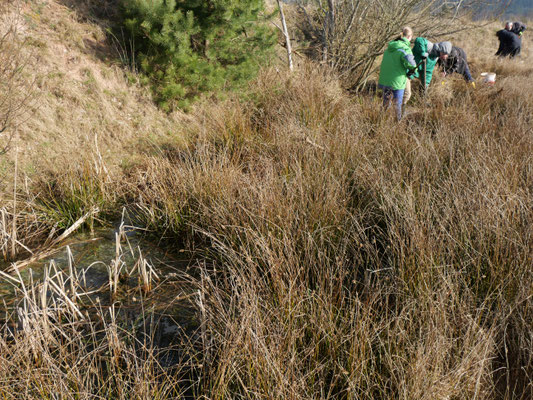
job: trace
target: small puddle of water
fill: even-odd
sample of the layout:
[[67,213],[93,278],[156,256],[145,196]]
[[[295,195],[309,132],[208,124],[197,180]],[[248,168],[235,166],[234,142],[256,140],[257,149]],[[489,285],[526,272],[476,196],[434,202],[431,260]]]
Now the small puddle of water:
[[[92,235],[82,233],[75,236],[60,250],[51,257],[32,264],[20,273],[25,283],[41,281],[44,276],[44,272],[52,263],[67,276],[69,275],[69,262],[75,269],[82,289],[87,292],[95,292],[90,295],[92,303],[96,303],[104,308],[114,305],[117,317],[134,331],[142,331],[144,335],[153,338],[153,345],[162,349],[177,349],[184,338],[189,342],[197,337],[198,319],[194,304],[195,293],[183,274],[190,262],[184,253],[175,252],[171,253],[144,239],[142,235],[133,230],[127,231],[121,240],[119,260],[123,266],[121,277],[116,294],[111,296],[109,288],[109,275],[108,268],[117,258],[116,229],[99,230]],[[0,328],[17,303],[16,288],[4,278],[0,277],[0,297],[7,306],[0,314]],[[152,290],[145,294],[141,288],[142,282],[136,271],[130,274],[139,260],[140,254],[152,267],[159,278],[154,281]],[[179,349],[162,352],[160,361],[163,366],[172,366],[179,361]],[[5,270],[6,265],[0,267]]]

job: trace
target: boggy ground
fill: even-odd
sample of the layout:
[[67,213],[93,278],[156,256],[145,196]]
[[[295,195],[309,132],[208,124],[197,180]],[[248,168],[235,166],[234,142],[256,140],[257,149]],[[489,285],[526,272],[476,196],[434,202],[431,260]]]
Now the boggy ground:
[[[105,336],[93,336],[96,349],[83,351],[83,337],[69,318],[63,326],[56,317],[55,328],[64,341],[33,340],[36,332],[23,331],[15,342],[0,341],[0,393],[6,398],[19,398],[15,382],[24,382],[26,398],[137,398],[176,398],[192,393],[199,398],[328,399],[527,399],[533,396],[533,192],[533,137],[531,129],[533,86],[527,33],[521,60],[495,60],[494,25],[453,40],[471,55],[473,74],[491,70],[498,74],[496,85],[470,88],[459,77],[436,82],[425,99],[413,98],[412,114],[399,123],[381,110],[379,98],[346,94],[330,71],[303,62],[294,74],[267,68],[251,87],[247,98],[203,102],[188,114],[167,117],[152,106],[139,89],[140,104],[117,70],[112,82],[125,90],[125,106],[135,115],[149,112],[143,123],[126,122],[123,111],[105,98],[104,86],[97,78],[91,83],[96,99],[81,91],[79,100],[96,108],[85,118],[68,117],[47,122],[42,108],[21,128],[20,149],[26,148],[23,139],[40,127],[45,139],[48,123],[69,130],[54,137],[50,160],[31,170],[37,153],[27,148],[17,162],[17,207],[13,207],[13,184],[5,184],[5,257],[25,254],[10,241],[16,224],[18,241],[24,243],[25,227],[38,223],[45,235],[55,223],[64,228],[95,206],[101,211],[96,221],[110,219],[124,206],[169,248],[185,245],[200,261],[189,277],[199,291],[195,301],[200,321],[202,342],[193,346],[194,380],[173,374],[155,362],[148,348],[139,354],[130,337],[111,323],[104,325]],[[51,1],[40,11],[54,10],[72,22],[64,8]],[[66,110],[85,115],[87,108],[68,103]],[[16,159],[11,151],[6,167],[8,177]],[[64,100],[47,101],[52,111]],[[66,93],[72,85],[62,80]],[[76,125],[85,120],[87,129]]]

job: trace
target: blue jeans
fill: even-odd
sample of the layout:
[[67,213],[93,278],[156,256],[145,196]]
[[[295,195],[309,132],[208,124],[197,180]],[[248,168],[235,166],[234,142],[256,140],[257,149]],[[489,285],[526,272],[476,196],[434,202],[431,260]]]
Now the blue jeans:
[[465,67],[463,75],[465,79],[467,82],[471,82],[474,81],[474,80],[471,75],[471,73],[468,64],[464,63],[466,64]]
[[402,105],[404,93],[405,89],[400,89],[396,90],[390,87],[379,84],[378,87],[383,90],[383,107],[386,109],[390,107],[392,100],[394,100],[395,107],[398,121],[402,118]]

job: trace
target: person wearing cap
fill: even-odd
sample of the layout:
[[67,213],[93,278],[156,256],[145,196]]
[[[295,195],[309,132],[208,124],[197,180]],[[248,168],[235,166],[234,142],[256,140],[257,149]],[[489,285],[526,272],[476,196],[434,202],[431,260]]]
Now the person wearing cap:
[[452,46],[450,42],[443,42],[448,44],[446,51],[450,45],[452,49],[448,52],[441,52],[439,56],[438,63],[441,67],[443,71],[443,76],[449,75],[453,73],[457,73],[463,75],[464,79],[469,83],[475,88],[475,84],[474,80],[471,75],[468,63],[466,54],[463,49],[455,46]]
[[[448,41],[436,43],[432,43],[427,38],[419,37],[414,40],[414,46],[412,50],[415,60],[416,65],[418,66],[416,71],[411,77],[411,79],[417,78],[422,82],[423,68],[422,61],[426,59],[426,72],[425,83],[427,88],[432,80],[435,67],[436,66],[440,56],[445,56],[449,55],[452,49],[452,43]],[[411,85],[408,81],[404,98],[403,105],[407,104],[411,96],[411,91],[406,90]]]
[[415,72],[416,68],[416,64],[410,47],[410,43],[413,33],[411,28],[405,26],[400,37],[390,42],[384,54],[380,69],[378,87],[383,90],[383,104],[384,108],[389,108],[393,100],[395,104],[397,120],[400,120],[402,116],[402,104],[407,81],[407,76]]
[[521,51],[521,37],[526,26],[520,22],[512,22],[508,21],[505,25],[504,29],[498,31],[496,35],[499,41],[499,47],[495,55],[502,57],[506,57],[513,58],[519,55]]

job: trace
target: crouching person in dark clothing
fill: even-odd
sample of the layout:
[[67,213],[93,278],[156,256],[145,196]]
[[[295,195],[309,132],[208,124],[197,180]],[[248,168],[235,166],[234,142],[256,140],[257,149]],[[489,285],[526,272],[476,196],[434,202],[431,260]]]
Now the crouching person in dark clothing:
[[499,40],[499,47],[496,53],[497,56],[504,57],[508,57],[512,58],[520,54],[521,50],[521,37],[523,32],[526,28],[526,26],[519,22],[511,23],[513,22],[507,22],[504,29],[500,30],[496,34]]
[[464,79],[474,87],[475,87],[475,82],[471,75],[467,60],[467,56],[463,49],[453,46],[451,52],[448,54],[441,54],[439,57],[438,64],[442,67],[444,76],[449,75],[453,73],[457,73],[463,75]]

